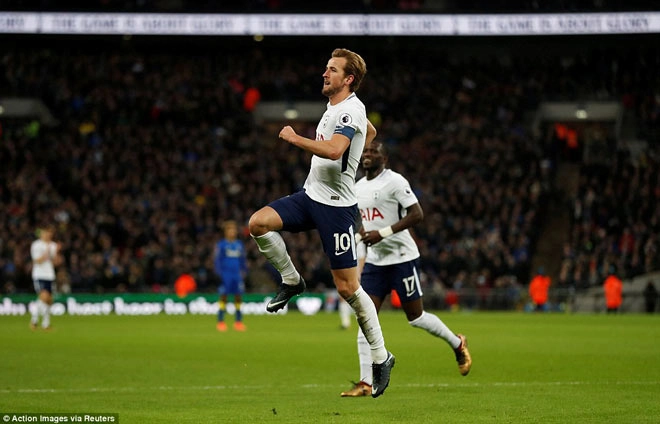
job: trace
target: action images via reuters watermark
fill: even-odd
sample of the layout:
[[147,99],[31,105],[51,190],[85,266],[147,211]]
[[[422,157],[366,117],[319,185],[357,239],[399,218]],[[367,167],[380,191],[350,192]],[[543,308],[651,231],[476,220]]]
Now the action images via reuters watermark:
[[7,423],[93,423],[119,423],[119,413],[0,413],[2,417],[2,422]]

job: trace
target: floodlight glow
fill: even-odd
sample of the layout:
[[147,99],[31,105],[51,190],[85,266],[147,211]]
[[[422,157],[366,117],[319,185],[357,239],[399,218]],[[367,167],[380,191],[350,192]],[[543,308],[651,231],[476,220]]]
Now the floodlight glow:
[[294,119],[298,118],[299,114],[299,113],[297,110],[293,108],[288,108],[290,109],[286,109],[284,113],[284,117],[288,119]]

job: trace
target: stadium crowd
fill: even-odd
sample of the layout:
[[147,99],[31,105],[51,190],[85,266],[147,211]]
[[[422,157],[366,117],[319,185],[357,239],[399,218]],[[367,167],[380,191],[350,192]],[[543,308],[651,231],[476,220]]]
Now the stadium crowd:
[[562,285],[577,287],[586,287],[601,284],[607,274],[611,271],[625,278],[656,271],[660,268],[659,240],[660,228],[660,152],[656,149],[634,162],[629,161],[626,153],[622,151],[612,166],[585,166],[580,177],[578,194],[572,201],[572,227],[571,242],[565,246],[559,280]]
[[[0,276],[5,292],[29,291],[29,246],[39,223],[56,221],[66,260],[58,276],[60,290],[81,292],[124,291],[171,291],[173,282],[182,272],[193,274],[201,290],[216,290],[210,254],[224,220],[242,222],[249,258],[248,292],[273,292],[276,276],[255,249],[245,226],[251,213],[269,201],[301,188],[310,159],[298,149],[289,149],[276,139],[281,124],[256,120],[253,111],[258,100],[320,100],[320,76],[327,51],[302,52],[255,47],[202,54],[195,48],[176,54],[145,48],[69,48],[66,53],[58,48],[12,48],[1,56],[0,84],[9,96],[41,97],[60,123],[54,128],[23,120],[2,120],[0,152]],[[423,285],[436,293],[467,287],[485,295],[469,301],[477,307],[491,288],[502,288],[512,294],[501,302],[510,302],[530,276],[531,260],[554,184],[554,173],[561,158],[553,139],[530,129],[529,114],[541,100],[587,96],[629,100],[629,106],[651,131],[657,127],[660,91],[657,50],[644,53],[646,61],[617,61],[616,55],[524,57],[469,57],[438,54],[434,64],[410,50],[368,49],[369,73],[360,94],[382,139],[388,144],[393,168],[408,177],[425,211],[425,222],[414,230],[422,255]],[[571,205],[575,220],[571,241],[566,247],[561,279],[579,287],[599,283],[611,262],[631,273],[658,268],[658,157],[651,152],[635,165],[622,153],[605,173],[585,167],[578,196]],[[287,245],[311,288],[320,291],[332,286],[328,267],[314,234],[287,235]],[[313,138],[316,123],[299,123],[300,130]]]

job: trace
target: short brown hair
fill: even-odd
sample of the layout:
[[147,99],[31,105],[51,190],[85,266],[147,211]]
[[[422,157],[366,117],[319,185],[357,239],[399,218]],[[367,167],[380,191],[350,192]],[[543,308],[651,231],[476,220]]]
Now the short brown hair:
[[350,50],[343,48],[337,48],[332,53],[332,57],[342,57],[346,59],[346,65],[344,69],[345,75],[354,75],[354,79],[349,87],[350,91],[355,92],[358,90],[363,79],[367,72],[366,62],[364,60],[360,55]]
[[42,225],[37,228],[41,231],[46,231],[55,232],[56,229],[54,224],[50,223],[46,223]]
[[222,227],[225,232],[228,227],[233,227],[238,228],[238,225],[236,221],[234,220],[227,220],[223,222]]

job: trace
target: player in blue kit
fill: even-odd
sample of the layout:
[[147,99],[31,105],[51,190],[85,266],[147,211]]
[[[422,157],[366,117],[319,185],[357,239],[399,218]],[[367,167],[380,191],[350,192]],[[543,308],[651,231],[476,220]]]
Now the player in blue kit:
[[[461,374],[468,375],[472,363],[465,336],[455,334],[435,315],[424,311],[418,271],[419,250],[408,229],[423,220],[423,211],[408,181],[400,174],[385,167],[387,156],[384,145],[375,139],[363,152],[362,163],[366,175],[356,183],[358,203],[363,225],[358,234],[360,252],[361,284],[379,310],[386,296],[394,290],[399,296],[403,310],[410,325],[424,330],[433,336],[443,339],[452,348]],[[369,365],[369,346],[362,332],[358,331],[357,343],[361,378],[350,390],[341,393],[341,397],[356,397],[367,396],[372,393],[372,371]]]
[[242,298],[245,288],[244,281],[244,277],[247,271],[247,265],[245,255],[245,250],[243,242],[237,238],[238,234],[238,228],[235,221],[226,221],[223,226],[224,238],[216,243],[214,254],[214,270],[221,280],[218,290],[220,296],[216,327],[218,331],[226,331],[227,327],[224,318],[226,312],[226,308],[228,295],[233,295],[235,308],[235,320],[233,326],[236,331],[245,331],[246,328],[242,320],[241,306]]
[[355,95],[367,71],[366,64],[361,56],[347,49],[335,49],[327,63],[323,77],[322,94],[328,97],[327,109],[317,126],[315,140],[298,135],[291,126],[285,126],[278,135],[282,140],[313,154],[310,169],[303,190],[272,202],[254,213],[250,219],[249,229],[260,251],[281,274],[282,282],[278,294],[267,304],[267,311],[276,312],[285,307],[291,298],[305,291],[305,282],[293,264],[279,231],[301,232],[316,229],[320,235],[325,253],[329,259],[334,283],[338,292],[352,307],[369,346],[373,372],[372,398],[380,396],[388,386],[395,358],[386,348],[376,309],[366,292],[359,285],[354,227],[357,216],[357,199],[355,191],[355,178],[363,148],[376,136],[376,130],[367,119],[365,106]]

